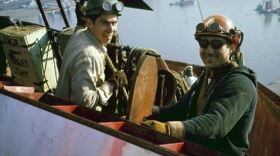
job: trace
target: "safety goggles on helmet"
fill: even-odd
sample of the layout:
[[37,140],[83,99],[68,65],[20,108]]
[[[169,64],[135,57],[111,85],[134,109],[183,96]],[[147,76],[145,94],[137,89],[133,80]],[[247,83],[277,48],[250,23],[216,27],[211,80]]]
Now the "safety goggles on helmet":
[[208,26],[207,26],[203,23],[199,23],[196,27],[196,33],[208,33],[206,32],[213,33],[219,33],[227,35],[229,35],[235,32],[234,31],[233,29],[230,29],[230,32],[226,32],[223,27],[221,27],[218,23],[214,22],[212,23]]
[[224,44],[227,44],[227,42],[223,40],[215,39],[214,39],[210,41],[204,39],[200,39],[199,41],[198,39],[198,42],[201,48],[202,48],[206,49],[209,45],[210,44],[213,49],[217,49],[221,48]]
[[124,8],[124,4],[121,2],[120,1],[113,3],[109,1],[106,1],[102,2],[102,4],[93,6],[94,7],[89,6],[90,9],[87,10],[86,13],[87,14],[89,15],[101,13],[114,13],[121,14],[121,12],[122,12]]
[[109,12],[113,10],[113,9],[118,12],[119,12],[123,11],[124,5],[121,1],[120,3],[119,1],[113,4],[109,3],[111,2],[106,1],[104,3],[103,1],[102,8],[103,10],[107,12]]

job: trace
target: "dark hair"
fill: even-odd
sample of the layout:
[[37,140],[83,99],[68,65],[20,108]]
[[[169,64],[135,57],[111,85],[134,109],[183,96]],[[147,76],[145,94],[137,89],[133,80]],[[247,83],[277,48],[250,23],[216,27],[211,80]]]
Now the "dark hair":
[[89,18],[94,22],[95,22],[98,17],[102,15],[100,14],[94,14],[92,15],[87,15],[84,17]]

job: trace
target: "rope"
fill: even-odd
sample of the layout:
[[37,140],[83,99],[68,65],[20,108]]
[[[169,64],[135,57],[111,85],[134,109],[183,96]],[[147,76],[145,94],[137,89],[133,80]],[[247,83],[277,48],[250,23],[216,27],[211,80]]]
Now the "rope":
[[[106,53],[105,60],[109,67],[113,72],[117,72],[117,70],[114,65],[112,61],[108,55]],[[124,96],[125,100],[128,101],[128,97],[129,99],[128,94],[125,88],[123,86],[122,89]]]

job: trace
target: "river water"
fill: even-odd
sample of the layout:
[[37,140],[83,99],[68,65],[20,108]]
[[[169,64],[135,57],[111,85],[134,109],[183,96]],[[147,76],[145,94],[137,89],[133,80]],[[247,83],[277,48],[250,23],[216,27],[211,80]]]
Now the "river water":
[[[193,4],[185,6],[172,6],[168,5],[175,0],[144,0],[154,11],[148,11],[136,9],[125,8],[123,14],[119,19],[119,30],[121,41],[124,44],[139,47],[151,48],[157,50],[163,58],[202,65],[202,62],[199,56],[198,50],[199,46],[194,38],[194,34],[197,23],[201,22],[201,18],[197,1]],[[280,22],[277,14],[262,14],[254,11],[259,1],[257,0],[248,0],[244,1],[238,0],[199,0],[203,17],[215,14],[223,14],[231,18],[237,24],[238,28],[244,32],[244,40],[241,48],[243,52],[245,64],[251,68],[257,73],[259,81],[266,85],[280,78],[280,51]],[[53,28],[60,29],[64,27],[62,19],[58,13],[48,14],[48,21]],[[73,27],[76,23],[76,18],[73,9],[66,11],[68,19]],[[37,15],[21,19],[43,24],[42,19]]]

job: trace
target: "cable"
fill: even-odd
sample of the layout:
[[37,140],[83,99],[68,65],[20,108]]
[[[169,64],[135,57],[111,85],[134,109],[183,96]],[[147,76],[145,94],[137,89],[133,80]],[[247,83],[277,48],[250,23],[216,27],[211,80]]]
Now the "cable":
[[198,5],[200,14],[202,20],[203,22],[203,17],[200,5],[199,0],[197,0]]

